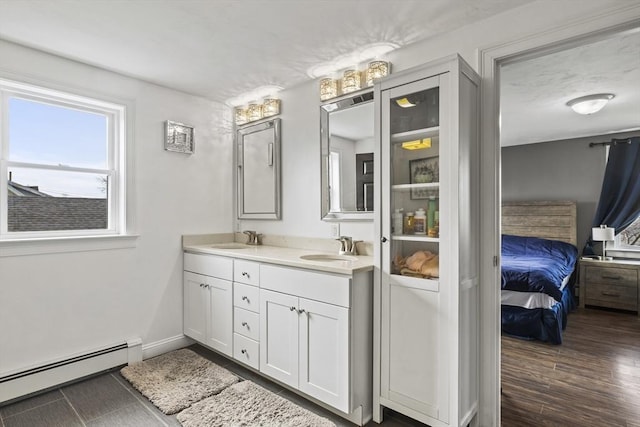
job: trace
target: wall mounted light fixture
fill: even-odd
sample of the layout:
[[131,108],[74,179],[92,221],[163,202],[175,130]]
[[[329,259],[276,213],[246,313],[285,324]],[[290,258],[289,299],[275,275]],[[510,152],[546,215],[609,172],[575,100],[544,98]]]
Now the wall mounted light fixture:
[[270,97],[265,99],[260,103],[256,101],[251,101],[248,105],[244,106],[235,107],[234,112],[234,119],[237,126],[243,125],[255,121],[280,114],[280,107],[281,103],[280,99]]
[[325,101],[336,97],[342,95],[357,91],[363,89],[363,82],[368,87],[373,86],[375,80],[390,74],[391,65],[388,61],[376,60],[368,63],[367,67],[363,69],[351,68],[342,71],[342,77],[337,79],[330,77],[325,77],[320,80],[320,100]]
[[593,114],[601,110],[610,100],[614,98],[614,94],[605,93],[600,94],[596,94],[579,97],[571,100],[566,103],[566,105],[572,108],[576,113],[586,115]]

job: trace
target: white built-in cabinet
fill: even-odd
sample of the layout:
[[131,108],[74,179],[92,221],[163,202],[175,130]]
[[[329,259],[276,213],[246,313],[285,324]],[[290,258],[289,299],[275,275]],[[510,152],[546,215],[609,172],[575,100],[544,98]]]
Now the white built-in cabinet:
[[183,281],[184,285],[184,321],[183,330],[186,335],[228,356],[232,356],[232,322],[233,318],[232,301],[232,260],[220,257],[210,258],[204,255],[192,254],[185,254],[184,258],[185,268]]
[[[351,274],[337,274],[205,254],[184,253],[184,334],[212,349],[221,352],[329,408],[333,409],[352,422],[362,425],[372,418],[371,394],[372,386],[372,271],[362,271]],[[223,285],[229,291],[219,291]]]
[[[465,426],[472,422],[478,408],[478,216],[479,212],[478,129],[478,76],[458,55],[447,58],[391,75],[375,84],[376,137],[377,141],[376,162],[378,196],[375,208],[375,230],[379,243],[375,249],[374,334],[374,421],[381,421],[384,406],[432,426]],[[427,213],[424,228],[394,227],[393,214],[398,210],[404,213],[415,212],[421,208]],[[438,268],[413,269],[404,263],[418,251],[438,255]],[[423,265],[433,267],[433,261]]]

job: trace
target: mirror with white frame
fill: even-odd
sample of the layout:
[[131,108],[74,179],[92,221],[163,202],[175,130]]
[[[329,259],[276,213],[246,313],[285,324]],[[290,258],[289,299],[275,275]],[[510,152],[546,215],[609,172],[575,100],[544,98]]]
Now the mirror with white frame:
[[236,135],[237,153],[237,206],[239,219],[280,219],[281,213],[280,135],[280,118],[237,129]]
[[373,220],[373,193],[374,111],[373,92],[366,92],[321,105],[321,195],[322,219],[327,221],[364,220]]

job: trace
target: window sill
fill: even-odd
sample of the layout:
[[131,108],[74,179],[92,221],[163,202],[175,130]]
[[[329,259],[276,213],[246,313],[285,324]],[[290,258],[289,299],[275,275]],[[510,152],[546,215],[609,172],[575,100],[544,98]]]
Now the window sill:
[[139,235],[111,235],[107,236],[95,236],[27,239],[3,240],[0,241],[0,257],[24,256],[29,255],[57,253],[80,252],[89,251],[131,248],[136,247]]
[[622,249],[619,248],[615,249],[607,249],[606,254],[615,258],[616,259],[640,259],[640,249],[626,249],[628,248]]

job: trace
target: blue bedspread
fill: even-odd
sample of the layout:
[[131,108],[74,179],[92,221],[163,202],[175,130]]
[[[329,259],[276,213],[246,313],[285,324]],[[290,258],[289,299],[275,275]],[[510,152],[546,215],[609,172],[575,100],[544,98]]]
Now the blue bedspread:
[[557,301],[561,301],[562,297],[561,287],[563,280],[573,272],[578,254],[577,248],[569,243],[532,237],[524,237],[508,235],[502,235],[502,274],[501,285],[502,289],[507,290],[530,292],[542,292],[548,294]]

